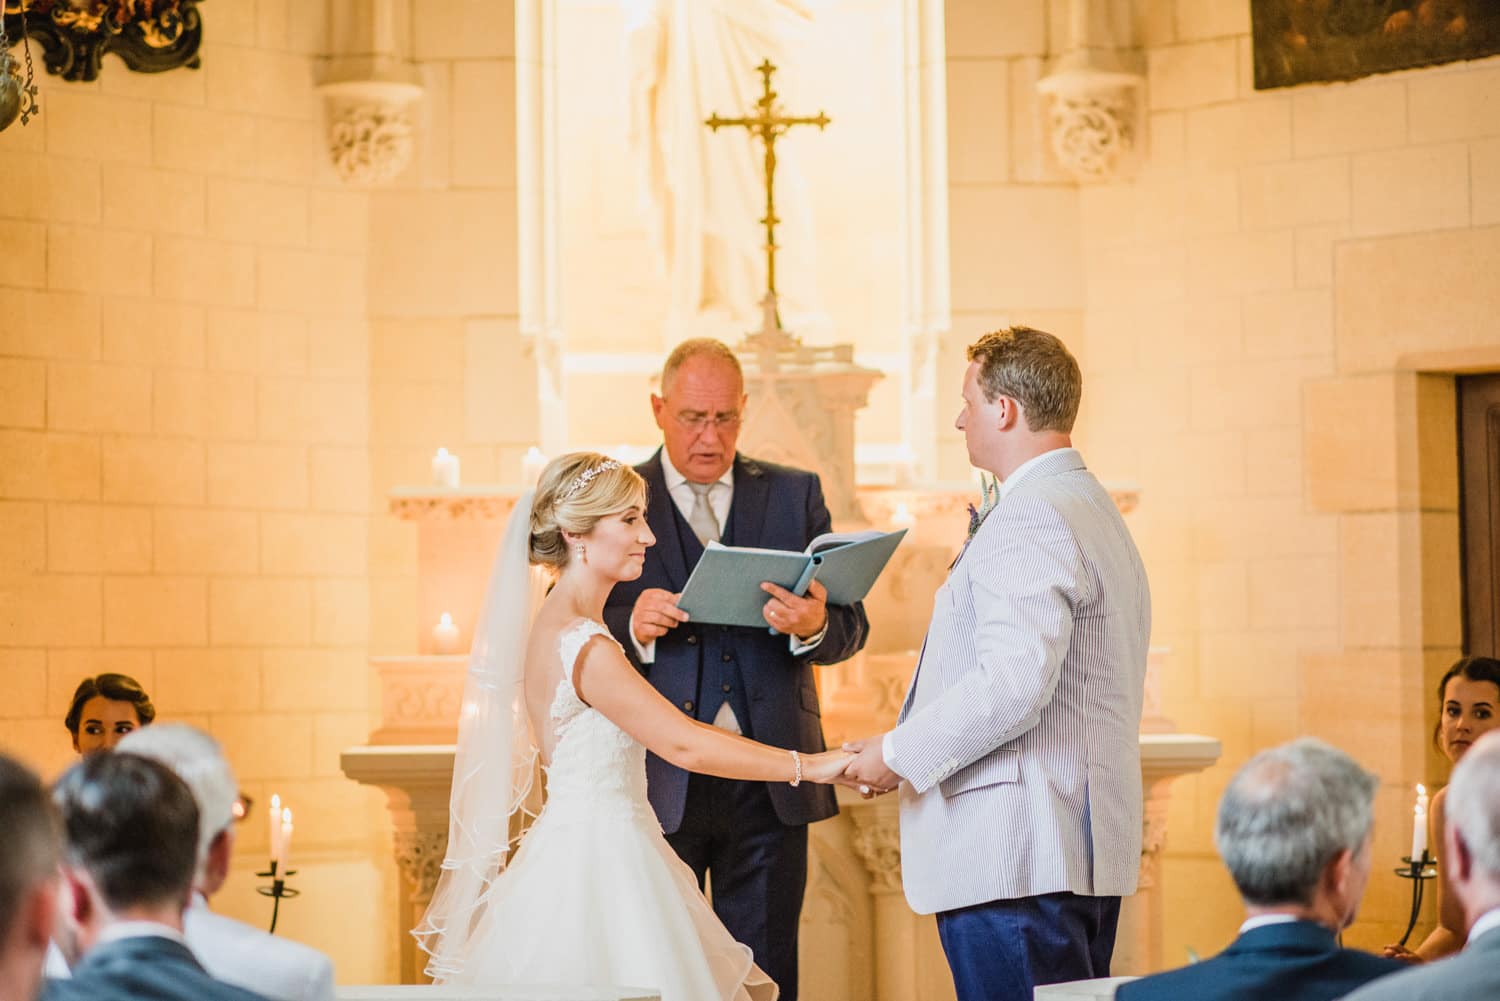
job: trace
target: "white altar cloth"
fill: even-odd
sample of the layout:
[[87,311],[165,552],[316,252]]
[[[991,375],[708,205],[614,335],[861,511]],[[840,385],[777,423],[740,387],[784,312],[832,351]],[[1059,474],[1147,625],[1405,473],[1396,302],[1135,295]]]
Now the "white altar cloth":
[[645,989],[622,987],[585,987],[571,988],[515,986],[492,987],[422,985],[360,985],[338,987],[335,993],[336,1001],[660,1001],[660,994]]
[[1120,976],[1039,986],[1034,989],[1034,1001],[1109,1001],[1114,998],[1117,986],[1139,978],[1128,976]]

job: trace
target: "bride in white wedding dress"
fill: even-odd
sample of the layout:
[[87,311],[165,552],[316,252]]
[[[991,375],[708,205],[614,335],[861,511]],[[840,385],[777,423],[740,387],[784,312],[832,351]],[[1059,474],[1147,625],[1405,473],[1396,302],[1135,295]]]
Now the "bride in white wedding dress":
[[[487,985],[628,986],[656,990],[664,1001],[773,1001],[779,990],[753,962],[750,949],[731,938],[664,837],[646,795],[646,749],[680,767],[722,777],[756,781],[834,781],[850,757],[840,750],[807,755],[758,743],[694,720],[665,700],[632,666],[602,622],[603,605],[615,582],[637,578],[654,537],[645,522],[645,483],[632,469],[596,453],[573,453],[556,458],[543,472],[534,496],[522,496],[502,544],[473,643],[456,755],[448,853],[431,906],[414,935],[432,958],[427,969],[437,982]],[[537,793],[530,784],[538,752],[546,775],[546,804],[512,854],[513,838]],[[551,569],[556,581],[531,617],[537,594],[527,563]]]

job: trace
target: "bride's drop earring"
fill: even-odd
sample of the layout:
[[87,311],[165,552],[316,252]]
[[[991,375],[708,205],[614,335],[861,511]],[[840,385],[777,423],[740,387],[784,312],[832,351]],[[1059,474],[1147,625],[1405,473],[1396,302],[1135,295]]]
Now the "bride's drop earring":
[[587,563],[586,554],[586,549],[584,544],[580,542],[573,545],[573,553],[576,559],[583,563]]

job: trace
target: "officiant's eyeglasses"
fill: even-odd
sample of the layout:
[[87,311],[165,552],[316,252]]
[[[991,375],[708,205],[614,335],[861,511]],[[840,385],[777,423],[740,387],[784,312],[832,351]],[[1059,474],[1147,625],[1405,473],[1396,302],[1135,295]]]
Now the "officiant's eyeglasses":
[[675,415],[675,419],[683,428],[700,434],[710,426],[722,431],[734,431],[741,422],[741,415],[737,412],[722,413],[711,415],[698,412],[683,412]]

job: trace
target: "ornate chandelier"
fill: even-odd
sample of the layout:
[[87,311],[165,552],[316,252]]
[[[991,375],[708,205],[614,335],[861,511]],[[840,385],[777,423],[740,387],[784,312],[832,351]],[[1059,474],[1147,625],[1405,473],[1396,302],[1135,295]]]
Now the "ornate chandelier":
[[116,52],[132,71],[157,73],[182,67],[198,68],[203,29],[197,0],[3,0],[4,30],[18,36],[26,27],[42,44],[47,71],[69,81],[90,81],[97,78],[105,52]]

